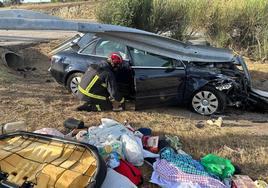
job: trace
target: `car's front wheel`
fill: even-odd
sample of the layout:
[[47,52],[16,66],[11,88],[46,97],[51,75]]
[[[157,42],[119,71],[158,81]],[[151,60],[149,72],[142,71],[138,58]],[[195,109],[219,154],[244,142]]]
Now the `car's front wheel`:
[[67,89],[74,95],[77,95],[78,91],[78,86],[80,82],[83,75],[82,73],[74,73],[70,75],[67,80],[66,85]]
[[226,98],[225,94],[221,92],[210,86],[205,86],[200,90],[195,93],[192,98],[191,103],[192,108],[198,113],[202,115],[210,115],[218,112],[219,113],[224,111],[226,104]]

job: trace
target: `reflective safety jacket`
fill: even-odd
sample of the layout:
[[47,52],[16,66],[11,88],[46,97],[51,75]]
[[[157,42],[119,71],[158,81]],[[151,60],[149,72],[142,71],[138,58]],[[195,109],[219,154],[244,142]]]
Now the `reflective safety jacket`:
[[100,62],[102,63],[95,64],[91,64],[86,72],[82,78],[78,88],[79,91],[78,96],[79,99],[85,101],[92,101],[101,100],[98,102],[109,100],[109,97],[111,97],[111,100],[115,100],[121,103],[125,102],[123,97],[122,97],[118,91],[116,80],[113,72],[112,71],[112,67],[106,62]]

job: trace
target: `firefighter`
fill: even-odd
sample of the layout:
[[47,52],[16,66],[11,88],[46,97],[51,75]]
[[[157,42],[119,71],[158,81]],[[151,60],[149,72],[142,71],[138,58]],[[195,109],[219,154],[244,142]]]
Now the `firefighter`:
[[83,77],[78,87],[78,98],[83,101],[85,101],[85,103],[77,108],[78,111],[100,111],[111,110],[118,111],[122,110],[122,107],[124,102],[124,98],[119,93],[115,77],[114,72],[118,70],[123,61],[122,57],[118,52],[113,52],[108,56],[107,61],[95,64],[91,64],[86,72]]

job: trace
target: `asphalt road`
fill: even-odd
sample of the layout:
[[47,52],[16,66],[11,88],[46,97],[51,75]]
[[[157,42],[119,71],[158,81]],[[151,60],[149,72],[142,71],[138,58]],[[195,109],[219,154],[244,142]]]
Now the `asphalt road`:
[[60,39],[69,38],[77,34],[77,32],[65,31],[43,31],[25,30],[0,30],[0,46],[7,46],[24,44],[40,42],[56,39]]

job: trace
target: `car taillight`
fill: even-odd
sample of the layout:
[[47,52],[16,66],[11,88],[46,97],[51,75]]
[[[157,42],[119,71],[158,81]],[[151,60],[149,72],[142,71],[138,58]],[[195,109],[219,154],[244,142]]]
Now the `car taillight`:
[[50,62],[53,63],[59,63],[57,62],[61,61],[61,57],[53,56],[50,58]]

